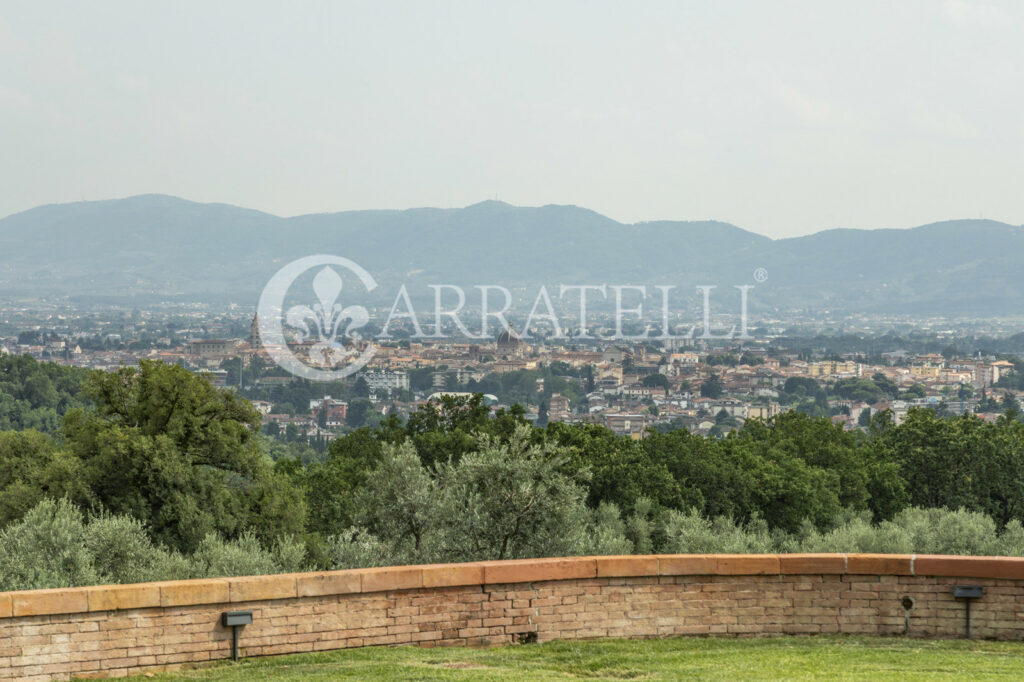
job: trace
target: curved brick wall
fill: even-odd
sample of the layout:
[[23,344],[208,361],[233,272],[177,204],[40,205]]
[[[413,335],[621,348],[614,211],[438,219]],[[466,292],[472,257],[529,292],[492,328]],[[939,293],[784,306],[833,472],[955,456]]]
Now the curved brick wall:
[[[416,644],[427,646],[501,644],[519,641],[605,637],[657,637],[692,634],[776,634],[857,633],[952,637],[964,634],[964,606],[952,597],[953,584],[984,585],[986,594],[972,605],[972,636],[1024,639],[1024,622],[1016,618],[1024,609],[1024,558],[820,554],[816,555],[678,555],[568,558],[404,567],[0,593],[0,679],[66,679],[72,675],[113,676],[224,658],[230,655],[230,630],[219,625],[222,611],[253,610],[253,622],[241,632],[242,655],[255,656],[388,644]],[[909,613],[901,605],[907,596],[915,602]]]

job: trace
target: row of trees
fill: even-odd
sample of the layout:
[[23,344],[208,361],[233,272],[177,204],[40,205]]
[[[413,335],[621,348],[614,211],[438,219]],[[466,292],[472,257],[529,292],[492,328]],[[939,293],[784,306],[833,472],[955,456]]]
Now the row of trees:
[[[666,514],[692,510],[702,518],[728,518],[743,524],[757,518],[773,531],[794,534],[809,526],[825,534],[849,513],[859,514],[876,522],[890,521],[906,508],[959,508],[989,517],[998,529],[1024,516],[1024,426],[1009,415],[991,424],[971,416],[942,419],[930,410],[912,410],[903,424],[894,426],[887,412],[874,416],[867,433],[847,432],[827,420],[790,411],[766,423],[754,419],[723,439],[709,439],[681,430],[652,433],[641,442],[617,437],[602,426],[556,423],[519,432],[525,423],[517,410],[490,415],[478,400],[448,400],[415,413],[405,424],[390,418],[376,429],[361,429],[332,443],[326,460],[301,467],[286,461],[278,463],[304,490],[309,508],[308,531],[325,536],[347,527],[379,537],[379,528],[365,515],[382,506],[367,502],[368,488],[388,448],[405,447],[407,461],[413,452],[431,481],[443,489],[452,466],[493,446],[527,442],[545,452],[554,472],[564,476],[581,491],[587,509],[594,511],[611,504],[624,523],[648,523],[652,529],[652,547],[663,547]],[[563,517],[576,513],[565,506]]]

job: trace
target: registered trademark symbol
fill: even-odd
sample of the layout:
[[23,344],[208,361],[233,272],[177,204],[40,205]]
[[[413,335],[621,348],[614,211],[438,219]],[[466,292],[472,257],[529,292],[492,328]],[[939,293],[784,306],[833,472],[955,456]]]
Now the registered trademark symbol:
[[760,267],[754,270],[753,276],[754,280],[758,282],[765,282],[768,278],[768,272],[764,267]]

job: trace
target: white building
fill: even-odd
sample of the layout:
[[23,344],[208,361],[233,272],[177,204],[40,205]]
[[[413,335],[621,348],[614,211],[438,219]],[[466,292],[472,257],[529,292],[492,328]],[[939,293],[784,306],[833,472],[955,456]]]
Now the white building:
[[369,371],[360,373],[358,376],[363,378],[366,382],[369,388],[376,391],[383,390],[389,391],[398,390],[409,390],[410,385],[407,372],[403,370],[391,371]]

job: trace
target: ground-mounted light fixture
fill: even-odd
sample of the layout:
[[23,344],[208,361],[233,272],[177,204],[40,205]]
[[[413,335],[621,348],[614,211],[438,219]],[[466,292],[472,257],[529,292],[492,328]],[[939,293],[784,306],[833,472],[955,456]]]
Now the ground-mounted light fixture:
[[238,646],[239,634],[239,629],[244,626],[252,623],[252,611],[232,611],[222,613],[222,624],[226,627],[231,627],[233,632],[232,641],[232,658],[235,662],[239,660]]
[[984,593],[984,587],[979,585],[955,585],[953,589],[954,597],[964,601],[965,605],[965,638],[970,638],[971,608],[971,602],[982,597]]

